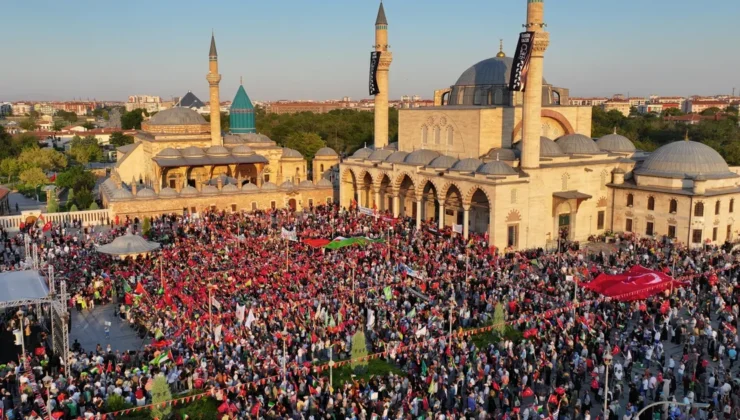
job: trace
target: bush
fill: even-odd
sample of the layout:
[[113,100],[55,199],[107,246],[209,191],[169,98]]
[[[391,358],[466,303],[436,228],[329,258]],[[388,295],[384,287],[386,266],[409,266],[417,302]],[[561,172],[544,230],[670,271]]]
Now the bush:
[[46,211],[49,213],[54,213],[59,211],[59,204],[56,197],[55,193],[51,192],[51,196],[47,203],[47,207]]
[[100,209],[99,205],[95,201],[90,205],[89,210],[96,210]]
[[69,208],[69,212],[75,212],[79,211],[78,207],[74,204],[72,204]]
[[205,398],[199,399],[178,410],[179,414],[183,417],[186,415],[193,420],[217,420],[220,418],[217,410],[218,408],[216,400],[206,397]]
[[110,395],[106,402],[106,408],[108,412],[118,411],[130,408],[134,405],[127,403],[123,397],[116,394],[112,394],[114,395]]
[[87,189],[81,189],[75,196],[74,203],[80,208],[84,209],[88,209],[93,202],[94,202],[94,198],[92,193]]
[[146,217],[145,217],[142,223],[142,231],[144,235],[148,237],[150,233],[151,229],[151,222],[150,218]]

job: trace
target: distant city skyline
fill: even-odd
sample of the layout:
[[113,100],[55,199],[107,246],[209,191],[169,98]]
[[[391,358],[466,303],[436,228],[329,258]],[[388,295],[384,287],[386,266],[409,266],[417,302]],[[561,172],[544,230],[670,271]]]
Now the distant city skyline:
[[[378,1],[370,0],[360,2],[283,0],[268,2],[226,0],[183,8],[181,2],[165,0],[154,3],[135,0],[124,3],[80,2],[74,9],[57,2],[11,2],[4,6],[6,32],[16,34],[4,45],[6,60],[0,74],[0,101],[92,99],[123,102],[131,95],[157,95],[166,100],[190,91],[207,100],[207,57],[211,27],[215,31],[220,63],[222,101],[231,100],[243,75],[245,87],[254,100],[367,98],[368,65]],[[555,85],[570,88],[572,96],[610,96],[616,92],[633,96],[662,95],[711,95],[732,93],[733,86],[740,88],[740,57],[732,53],[733,17],[740,15],[740,2],[716,0],[711,8],[692,0],[656,0],[648,3],[632,0],[615,3],[580,0],[544,0],[551,43],[545,58],[545,77]],[[385,0],[389,28],[389,41],[395,57],[390,73],[390,98],[397,99],[406,94],[431,99],[434,90],[452,85],[466,68],[498,52],[498,38],[503,38],[506,55],[512,55],[525,15],[526,1],[465,0],[455,4],[440,0],[417,1]],[[35,20],[32,28],[27,25],[30,15]]]

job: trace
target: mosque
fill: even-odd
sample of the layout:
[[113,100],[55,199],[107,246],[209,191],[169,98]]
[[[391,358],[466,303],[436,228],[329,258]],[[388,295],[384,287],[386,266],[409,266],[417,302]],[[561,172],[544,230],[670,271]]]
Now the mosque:
[[298,210],[335,200],[334,172],[338,169],[339,155],[330,148],[320,148],[312,162],[312,171],[308,167],[308,163],[298,151],[277,146],[270,138],[256,132],[254,107],[243,86],[239,87],[230,108],[230,132],[224,135],[221,131],[219,109],[219,88],[218,57],[215,40],[212,35],[209,54],[209,72],[206,78],[209,84],[211,112],[210,123],[194,110],[186,107],[175,107],[158,113],[142,124],[142,129],[136,133],[134,143],[119,148],[117,162],[111,176],[100,187],[102,201],[113,215],[143,216],[167,213],[197,213],[210,209],[234,211],[289,207]]
[[550,42],[544,19],[544,0],[527,0],[526,30],[533,38],[524,92],[508,89],[515,61],[503,52],[477,63],[463,72],[454,85],[434,92],[435,107],[399,110],[398,143],[388,144],[388,74],[393,57],[388,44],[388,22],[382,2],[376,18],[374,51],[377,55],[374,146],[360,149],[339,165],[339,200],[345,208],[353,204],[390,212],[396,217],[414,217],[419,225],[422,219],[435,221],[440,228],[449,227],[466,237],[473,231],[487,235],[489,242],[500,250],[555,246],[559,235],[580,241],[611,231],[627,231],[642,235],[667,235],[691,246],[733,239],[738,228],[734,217],[735,200],[740,192],[739,168],[731,168],[715,150],[701,143],[679,138],[651,153],[639,152],[630,140],[616,132],[595,140],[591,136],[591,107],[569,105],[569,90],[549,84],[543,77],[544,54]]

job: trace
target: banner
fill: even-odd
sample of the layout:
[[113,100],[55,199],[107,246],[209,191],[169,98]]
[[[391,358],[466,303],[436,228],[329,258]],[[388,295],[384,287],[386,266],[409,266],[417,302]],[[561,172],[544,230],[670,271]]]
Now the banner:
[[517,45],[516,52],[513,58],[512,69],[510,75],[509,91],[525,91],[527,75],[533,46],[534,36],[534,32],[522,32]]
[[292,241],[298,241],[297,236],[296,230],[295,229],[291,230],[288,230],[283,227],[281,233],[281,237],[282,239],[286,239]]
[[453,232],[460,234],[464,233],[463,232],[463,226],[460,224],[454,224],[453,227]]
[[363,215],[370,216],[374,216],[374,212],[373,209],[367,207],[359,206],[358,207],[359,213]]
[[654,295],[658,294],[672,287],[684,287],[686,283],[675,280],[669,276],[659,271],[650,270],[641,266],[634,266],[629,270],[623,274],[613,275],[601,274],[592,281],[588,283],[583,284],[583,287],[606,296],[614,298],[621,301],[627,301],[642,300]]
[[243,322],[245,318],[246,308],[247,307],[237,304],[236,309],[236,317],[239,322]]
[[214,297],[212,297],[211,300],[211,305],[217,309],[217,310],[221,311],[222,306],[220,302]]
[[380,59],[381,53],[380,51],[372,51],[371,54],[370,66],[369,81],[369,95],[373,96],[378,94],[380,91],[377,83],[377,79],[376,74]]

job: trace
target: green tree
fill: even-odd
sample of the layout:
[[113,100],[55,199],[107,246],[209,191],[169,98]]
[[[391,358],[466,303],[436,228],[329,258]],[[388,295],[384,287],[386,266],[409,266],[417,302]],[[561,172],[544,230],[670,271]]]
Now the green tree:
[[63,120],[57,120],[53,122],[53,125],[52,130],[55,131],[60,131],[66,126],[66,122]]
[[31,119],[37,119],[42,116],[41,115],[38,111],[34,110],[31,110],[29,114],[27,115],[29,115]]
[[22,182],[28,187],[36,189],[36,200],[39,201],[38,194],[38,189],[39,187],[48,183],[48,178],[44,172],[40,168],[36,167],[32,167],[22,171],[19,177],[21,182]]
[[74,189],[69,189],[68,192],[66,206],[67,204],[68,210],[74,203],[74,199],[75,193]]
[[95,124],[91,122],[86,122],[82,124],[82,127],[86,129],[87,130],[92,130],[96,128]]
[[97,202],[93,201],[94,202],[90,205],[89,210],[98,210],[99,208],[99,204],[98,206]]
[[53,191],[50,195],[49,199],[47,202],[47,206],[46,211],[50,213],[55,213],[59,211],[59,205],[58,201],[54,192]]
[[725,110],[726,113],[729,114],[733,115],[738,116],[739,112],[738,106],[736,105],[729,105]]
[[503,303],[499,302],[495,305],[494,311],[493,320],[494,327],[493,328],[503,335],[505,331],[505,316],[504,307]]
[[91,190],[94,188],[96,180],[95,175],[91,172],[86,170],[80,165],[75,165],[57,175],[55,184],[60,188],[66,188],[72,190],[79,190],[84,189]]
[[90,190],[86,189],[81,189],[75,194],[74,198],[74,202],[78,208],[84,209],[88,209],[94,201],[94,197]]
[[367,361],[365,360],[361,361],[360,358],[367,356],[366,338],[364,332],[360,330],[355,333],[352,338],[351,359],[351,369],[357,374],[362,374],[367,368]]
[[24,149],[17,158],[18,164],[22,170],[35,167],[39,168],[45,172],[62,169],[67,166],[67,160],[64,154],[53,149],[33,147]]
[[680,109],[676,108],[668,108],[663,110],[661,114],[663,117],[670,116],[680,116],[685,115]]
[[141,129],[141,124],[144,120],[144,116],[148,116],[150,114],[144,109],[138,108],[131,111],[124,113],[121,117],[121,128],[125,130],[134,129]]
[[710,107],[700,112],[700,115],[709,116],[713,116],[717,114],[722,112],[722,110],[718,107]]
[[82,138],[75,134],[70,144],[69,155],[78,162],[84,165],[90,162],[96,162],[101,160],[103,155],[102,149],[98,143],[97,139],[92,135]]
[[125,135],[122,132],[118,131],[111,134],[110,137],[109,142],[112,146],[119,147],[129,144],[132,144],[134,141],[133,136]]
[[167,404],[163,407],[161,403],[172,399],[170,388],[164,375],[160,374],[154,378],[154,382],[151,390],[152,398],[152,405],[151,414],[153,418],[163,419],[170,415],[172,409],[171,405]]
[[294,149],[301,153],[307,160],[311,161],[314,157],[316,152],[321,148],[326,146],[326,144],[318,134],[305,132],[294,132],[287,137],[282,146]]
[[37,124],[35,119],[31,118],[28,118],[23,120],[19,123],[19,127],[24,130],[29,131],[33,131],[37,129]]
[[13,158],[4,158],[0,163],[0,174],[7,177],[7,183],[10,183],[12,179],[18,175],[20,170],[20,166],[18,164],[17,160]]
[[629,112],[629,116],[631,117],[635,116],[640,115],[640,114],[637,107],[635,106],[630,106]]
[[69,212],[77,212],[79,211],[78,207],[74,204],[72,204],[69,208]]
[[[220,113],[220,117],[221,129],[224,132],[228,132],[230,129],[230,120],[229,115],[224,113]],[[205,114],[207,115],[203,115],[203,116],[206,121],[210,122],[210,114]]]
[[77,122],[78,118],[79,117],[75,114],[77,113],[62,110],[58,110],[55,114],[56,116],[61,118],[69,123],[73,123]]
[[149,217],[145,217],[143,220],[142,225],[142,231],[144,235],[148,237],[151,230],[151,221]]

